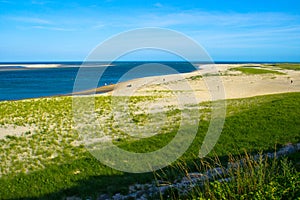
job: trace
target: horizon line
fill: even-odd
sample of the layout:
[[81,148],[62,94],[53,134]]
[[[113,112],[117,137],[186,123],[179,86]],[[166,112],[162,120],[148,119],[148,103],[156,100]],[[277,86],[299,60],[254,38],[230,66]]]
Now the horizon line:
[[194,61],[174,60],[130,60],[110,61],[87,61],[73,60],[69,60],[67,61],[0,61],[0,64],[52,64],[77,63],[104,63],[123,62],[129,62],[127,63],[134,62],[181,62],[200,63],[214,64],[225,63],[223,64],[230,63],[258,63],[296,63],[294,64],[300,63],[300,61],[245,61],[238,61],[228,60],[210,61],[212,62],[206,61]]

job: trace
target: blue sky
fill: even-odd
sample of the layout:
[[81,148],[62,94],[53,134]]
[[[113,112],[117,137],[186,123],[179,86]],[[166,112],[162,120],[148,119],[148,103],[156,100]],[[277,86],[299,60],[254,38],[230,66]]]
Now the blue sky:
[[205,48],[214,61],[287,61],[300,62],[300,0],[279,0],[275,1],[265,0],[255,0],[249,1],[233,0],[229,1],[213,0],[206,1],[202,0],[187,1],[177,0],[158,1],[108,0],[101,1],[83,0],[78,1],[30,0],[19,1],[5,0],[0,0],[0,62],[11,61],[61,61],[82,60],[100,43],[110,37],[121,32],[136,28],[151,27],[169,28],[183,33],[192,38]]

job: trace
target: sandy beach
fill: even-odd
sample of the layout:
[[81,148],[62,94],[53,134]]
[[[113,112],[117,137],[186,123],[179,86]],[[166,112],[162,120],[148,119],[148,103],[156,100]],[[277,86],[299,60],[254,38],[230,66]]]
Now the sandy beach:
[[61,64],[0,64],[0,69],[3,68],[13,68],[17,66],[17,67],[26,69],[27,67],[28,69],[35,68],[37,69],[42,68],[56,68],[61,67]]
[[[195,95],[198,102],[220,99],[230,99],[251,97],[261,95],[282,93],[291,92],[300,92],[300,71],[269,68],[272,70],[283,74],[275,74],[271,73],[263,74],[243,74],[242,72],[231,70],[234,68],[244,66],[249,66],[249,64],[245,65],[237,64],[216,64],[203,66],[198,70],[194,72],[183,74],[178,74],[163,76],[148,77],[139,79],[132,80],[114,85],[97,88],[96,92],[109,92],[101,95],[130,96],[142,96],[161,95],[167,97],[171,101],[172,94],[180,92],[186,93],[186,95]],[[269,69],[262,65],[255,65],[256,69]]]

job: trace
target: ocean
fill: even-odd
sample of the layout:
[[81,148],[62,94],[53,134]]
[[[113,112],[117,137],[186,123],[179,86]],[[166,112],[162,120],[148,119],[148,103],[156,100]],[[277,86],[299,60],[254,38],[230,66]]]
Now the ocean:
[[[52,96],[69,94],[73,92],[73,87],[79,70],[82,63],[78,62],[63,62],[59,63],[0,63],[0,101],[9,100],[17,100]],[[171,70],[160,70],[160,67],[157,68],[158,64],[161,64],[182,73],[190,72],[196,70],[199,66],[186,62],[115,62],[110,64],[106,63],[86,63],[85,66],[88,66],[86,76],[87,81],[92,77],[97,77],[99,72],[99,67],[106,67],[98,83],[98,87],[110,84],[114,84],[120,82],[120,78],[125,74],[135,69],[139,66],[143,66],[147,65],[148,70],[141,70],[133,71],[129,76],[125,76],[121,81],[126,81],[126,80],[151,76],[172,74]],[[44,68],[38,68],[37,65],[43,65]],[[51,68],[45,68],[45,66],[53,67]]]

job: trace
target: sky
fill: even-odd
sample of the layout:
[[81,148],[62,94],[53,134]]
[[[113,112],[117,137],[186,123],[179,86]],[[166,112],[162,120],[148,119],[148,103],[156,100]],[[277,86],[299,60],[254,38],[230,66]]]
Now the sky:
[[[195,0],[191,1],[173,0],[157,1],[147,0],[142,1],[132,0],[78,0],[72,1],[66,0],[62,1],[48,0],[25,0],[21,1],[11,0],[0,0],[0,62],[45,61],[83,61],[94,48],[102,42],[115,35],[133,29],[148,27],[154,27],[165,28],[177,31],[191,38],[204,48],[214,61],[300,62],[300,0],[294,0],[243,0],[232,0],[228,1],[216,0]],[[172,59],[172,57],[155,55],[155,59]],[[133,55],[129,59],[145,59],[140,55]]]

